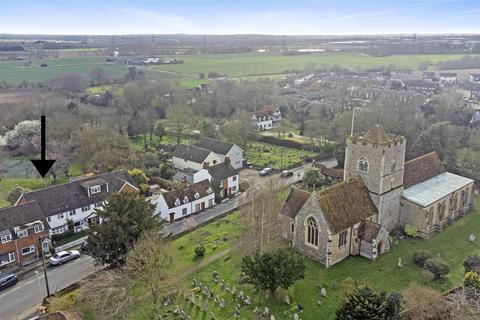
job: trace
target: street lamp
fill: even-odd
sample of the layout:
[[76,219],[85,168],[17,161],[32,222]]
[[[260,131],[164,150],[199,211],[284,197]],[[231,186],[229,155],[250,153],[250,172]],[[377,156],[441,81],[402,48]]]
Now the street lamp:
[[43,270],[44,272],[45,282],[47,294],[47,298],[50,297],[50,292],[48,279],[45,261],[45,248],[48,248],[50,240],[47,238],[43,238],[43,240],[40,236],[39,241],[41,249],[42,257]]

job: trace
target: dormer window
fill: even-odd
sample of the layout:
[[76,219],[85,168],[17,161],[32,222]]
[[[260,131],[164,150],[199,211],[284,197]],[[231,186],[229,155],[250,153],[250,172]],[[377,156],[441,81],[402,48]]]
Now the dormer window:
[[0,237],[0,243],[2,244],[7,243],[11,241],[12,241],[12,237],[11,234],[5,234]]
[[185,196],[183,200],[184,205],[185,204],[189,202],[189,200],[187,196]]
[[211,194],[212,193],[212,189],[210,187],[206,190],[208,194]]
[[200,195],[197,191],[194,195],[195,200],[196,199],[200,198]]
[[175,201],[175,206],[179,206],[181,203],[179,199],[177,198]]
[[43,224],[38,224],[34,226],[34,230],[36,234],[37,233],[44,231],[44,227]]
[[16,233],[18,238],[20,238],[27,237],[28,235],[28,230],[24,230],[26,229],[22,230],[18,230]]
[[101,186],[94,186],[90,188],[90,194],[93,195],[101,192]]

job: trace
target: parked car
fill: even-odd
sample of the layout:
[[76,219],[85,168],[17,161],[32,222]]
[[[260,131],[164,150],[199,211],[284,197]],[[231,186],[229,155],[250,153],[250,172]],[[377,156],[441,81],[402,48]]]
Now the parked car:
[[293,176],[293,172],[291,171],[285,170],[284,172],[283,170],[280,176],[283,178],[285,178]]
[[2,290],[15,285],[18,281],[18,279],[16,275],[12,273],[0,273],[0,290]]
[[76,250],[70,250],[66,251],[63,251],[59,252],[52,256],[49,260],[50,265],[54,266],[59,265],[60,265],[71,260],[76,259],[80,257],[80,252]]
[[261,176],[266,176],[270,174],[271,172],[272,174],[273,169],[271,168],[267,168],[269,167],[262,169],[259,174]]

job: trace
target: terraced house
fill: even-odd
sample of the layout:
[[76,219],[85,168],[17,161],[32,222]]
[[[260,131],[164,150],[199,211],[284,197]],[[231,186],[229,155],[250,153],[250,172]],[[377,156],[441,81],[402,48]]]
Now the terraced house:
[[427,238],[462,216],[475,207],[476,192],[473,180],[446,171],[435,151],[405,162],[406,139],[401,136],[387,134],[380,126],[376,126],[368,131],[347,138],[343,181],[318,194],[310,194],[300,190],[292,189],[283,207],[283,237],[291,242],[296,249],[329,267],[350,255],[361,255],[371,259],[389,250],[388,232],[403,228],[406,223],[416,227],[420,237]]

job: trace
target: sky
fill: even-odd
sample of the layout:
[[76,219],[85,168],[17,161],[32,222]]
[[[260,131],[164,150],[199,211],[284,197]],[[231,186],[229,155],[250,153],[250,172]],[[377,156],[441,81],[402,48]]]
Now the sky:
[[224,1],[202,0],[125,0],[121,1],[111,0],[0,0],[0,33],[35,34],[174,34],[182,33],[193,34],[263,34],[286,35],[338,35],[361,34],[401,34],[480,33],[480,0],[350,0],[228,0]]

